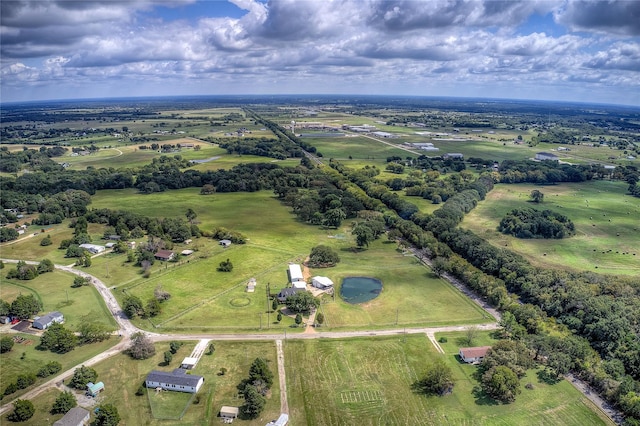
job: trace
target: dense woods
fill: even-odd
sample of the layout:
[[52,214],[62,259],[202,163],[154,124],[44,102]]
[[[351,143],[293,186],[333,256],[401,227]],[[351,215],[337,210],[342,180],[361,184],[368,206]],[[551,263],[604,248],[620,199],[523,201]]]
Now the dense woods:
[[531,208],[526,209],[513,209],[501,220],[498,229],[501,232],[525,239],[530,238],[548,238],[559,239],[567,237],[574,234],[575,230],[575,226],[571,220],[565,216],[546,209],[541,211]]

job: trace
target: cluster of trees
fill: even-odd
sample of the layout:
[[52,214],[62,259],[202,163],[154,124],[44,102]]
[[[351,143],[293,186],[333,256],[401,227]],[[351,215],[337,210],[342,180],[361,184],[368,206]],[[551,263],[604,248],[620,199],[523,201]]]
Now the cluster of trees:
[[7,173],[16,173],[25,168],[32,170],[41,170],[46,172],[56,170],[62,170],[61,166],[51,158],[63,156],[68,150],[61,146],[48,147],[42,146],[39,150],[31,149],[24,147],[22,151],[11,152],[7,147],[0,147],[0,171]]
[[444,360],[438,359],[427,367],[421,378],[412,383],[412,388],[414,392],[428,396],[432,395],[441,396],[452,393],[455,382],[453,378],[453,373],[451,369]]
[[242,380],[237,387],[239,391],[244,397],[244,404],[239,408],[244,419],[254,419],[258,417],[263,410],[266,403],[265,396],[273,384],[274,374],[269,368],[267,359],[262,358],[256,358],[250,367],[248,378]]
[[48,259],[44,259],[37,265],[28,264],[24,261],[19,261],[14,269],[7,271],[7,279],[31,280],[34,279],[41,274],[54,271],[55,267],[52,261]]
[[524,342],[516,340],[501,340],[494,345],[489,351],[479,366],[477,372],[477,376],[485,393],[491,397],[504,403],[509,403],[514,401],[517,395],[521,392],[520,379],[526,375],[526,371],[535,365],[532,352]]
[[315,268],[326,267],[330,267],[335,266],[339,261],[340,263],[340,258],[338,254],[335,250],[328,246],[323,245],[319,245],[312,248],[309,258],[308,263],[309,266]]
[[572,221],[566,216],[547,209],[541,211],[533,208],[525,209],[514,209],[507,213],[498,226],[498,230],[503,233],[513,235],[519,238],[527,239],[530,238],[546,238],[561,239],[575,234],[575,227]]
[[0,300],[0,315],[4,315],[14,317],[23,320],[28,319],[42,310],[42,302],[31,293],[26,295],[21,293],[10,303],[1,299]]
[[289,157],[302,157],[302,152],[298,147],[292,144],[287,140],[283,138],[277,139],[263,137],[259,138],[244,137],[235,139],[218,139],[217,141],[221,148],[226,149],[229,154],[254,155],[279,159],[285,159]]
[[305,291],[301,291],[294,294],[286,298],[285,303],[288,309],[297,314],[309,314],[313,310],[317,309],[319,305],[319,300],[310,293]]
[[151,318],[159,315],[162,311],[162,303],[163,303],[170,299],[171,295],[159,286],[154,291],[154,296],[148,299],[146,304],[143,304],[142,300],[138,297],[133,295],[126,296],[123,301],[123,311],[126,313],[128,317],[132,319],[138,316],[142,318]]

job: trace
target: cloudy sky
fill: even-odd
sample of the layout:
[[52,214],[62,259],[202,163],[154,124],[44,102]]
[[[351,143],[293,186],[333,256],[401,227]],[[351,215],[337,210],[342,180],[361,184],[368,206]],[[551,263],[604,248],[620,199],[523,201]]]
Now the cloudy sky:
[[517,1],[485,0],[279,0],[269,1],[247,0],[90,0],[2,0],[0,15],[0,94],[3,102],[50,99],[138,96],[234,94],[374,94],[541,99],[640,105],[640,1],[532,0]]

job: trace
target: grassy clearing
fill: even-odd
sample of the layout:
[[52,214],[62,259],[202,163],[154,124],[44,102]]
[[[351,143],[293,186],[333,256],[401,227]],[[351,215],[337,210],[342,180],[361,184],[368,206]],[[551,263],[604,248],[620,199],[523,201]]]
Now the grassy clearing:
[[[80,346],[65,354],[56,354],[49,351],[43,351],[35,349],[41,341],[38,335],[27,333],[9,334],[2,331],[1,337],[8,335],[12,337],[17,335],[27,339],[22,343],[16,343],[10,352],[6,353],[0,355],[0,364],[3,366],[0,369],[0,383],[2,383],[2,391],[8,383],[13,382],[19,374],[31,372],[35,374],[43,366],[48,362],[52,361],[56,361],[62,364],[62,372],[104,351],[118,343],[118,339],[113,337],[106,341],[93,344]],[[6,398],[12,399],[18,397],[30,389],[17,391]],[[34,386],[36,386],[52,378],[39,378]],[[2,326],[3,329],[8,326]]]
[[[169,343],[156,343],[156,355],[149,360],[136,361],[125,355],[117,355],[95,366],[99,379],[105,383],[105,391],[101,394],[100,402],[112,403],[117,406],[122,419],[122,424],[133,425],[196,425],[213,424],[219,422],[218,413],[222,405],[241,406],[242,400],[237,397],[236,385],[248,375],[249,366],[256,357],[263,357],[269,360],[271,369],[276,375],[273,387],[267,399],[267,404],[261,417],[253,421],[243,421],[238,419],[234,423],[250,426],[266,424],[270,420],[277,417],[280,412],[280,401],[279,384],[277,378],[276,351],[274,342],[214,342],[216,350],[212,356],[204,355],[192,373],[206,377],[204,384],[192,402],[188,405],[183,418],[179,420],[161,420],[154,417],[151,411],[149,398],[159,403],[163,400],[165,414],[180,413],[190,395],[177,392],[166,392],[156,395],[154,390],[148,390],[152,395],[136,396],[135,392],[151,370],[169,371],[178,367],[182,359],[190,354],[196,342],[187,342],[177,353],[169,367],[163,364],[163,352],[168,350]],[[224,376],[216,375],[222,367],[228,369]]]
[[[336,425],[350,424],[369,425],[396,425],[467,424],[471,425],[502,424],[514,425],[535,424],[592,425],[607,424],[593,412],[589,402],[566,381],[552,386],[537,382],[534,370],[522,381],[534,383],[534,390],[524,390],[515,403],[507,405],[494,404],[484,399],[475,399],[472,392],[477,383],[472,377],[474,366],[460,364],[452,353],[438,355],[425,336],[404,336],[389,338],[372,338],[337,340],[287,341],[285,348],[290,413],[293,424]],[[452,368],[456,382],[453,394],[443,397],[423,397],[410,391],[410,384],[417,379],[429,362],[443,356]]]
[[[470,229],[495,245],[502,247],[506,246],[525,257],[534,265],[558,268],[571,268],[577,270],[591,270],[602,273],[636,275],[640,272],[640,226],[637,219],[640,215],[640,200],[626,195],[626,184],[620,182],[602,181],[593,181],[574,185],[569,183],[550,186],[520,185],[497,185],[477,207],[466,216],[461,226]],[[549,209],[568,216],[576,225],[576,235],[562,240],[524,240],[499,233],[496,229],[503,216],[512,208],[533,207],[539,209]],[[544,203],[537,205],[528,202],[530,192],[536,188],[545,194]]]

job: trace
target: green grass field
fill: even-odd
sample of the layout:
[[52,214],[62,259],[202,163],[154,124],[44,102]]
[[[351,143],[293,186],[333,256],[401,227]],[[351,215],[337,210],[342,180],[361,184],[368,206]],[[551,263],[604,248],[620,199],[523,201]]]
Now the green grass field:
[[[150,278],[146,279],[135,275],[135,268],[122,264],[120,258],[109,261],[111,274],[122,267],[132,269],[126,276],[120,273],[120,281],[104,277],[110,284],[117,287],[116,296],[122,298],[124,290],[145,300],[149,299],[159,284],[173,296],[165,305],[161,314],[150,322],[137,320],[140,326],[151,327],[158,325],[168,330],[180,330],[281,328],[291,326],[291,319],[286,317],[281,324],[273,324],[275,314],[267,315],[266,284],[270,283],[272,294],[287,286],[287,262],[302,262],[316,244],[326,244],[338,250],[342,260],[336,268],[312,270],[312,275],[328,275],[339,286],[343,277],[365,275],[382,279],[384,286],[382,294],[369,304],[350,305],[337,298],[323,305],[328,327],[360,328],[374,326],[479,323],[487,320],[487,315],[445,282],[434,276],[412,256],[406,256],[383,238],[362,251],[355,250],[348,223],[338,230],[310,226],[297,222],[288,209],[268,192],[219,194],[200,197],[196,188],[142,196],[130,190],[116,191],[102,191],[94,197],[93,207],[99,208],[116,205],[120,208],[147,215],[182,216],[189,206],[197,212],[200,229],[206,230],[218,225],[242,232],[248,239],[247,244],[223,249],[216,242],[202,238],[193,241],[198,250],[188,261],[182,258],[181,263],[156,264]],[[232,273],[216,272],[217,265],[228,258],[234,264]],[[245,293],[245,284],[253,276],[259,283],[255,293]],[[100,278],[104,268],[97,257],[92,268]],[[450,306],[456,306],[455,314],[451,314]],[[154,209],[158,205],[164,206],[161,210]]]
[[[496,246],[506,247],[526,257],[532,264],[557,268],[567,268],[613,274],[638,275],[640,270],[640,200],[625,194],[627,185],[621,182],[601,181],[592,181],[578,184],[569,183],[549,186],[521,185],[497,185],[477,207],[465,217],[461,226],[470,229]],[[533,207],[539,209],[549,209],[565,215],[573,221],[576,227],[576,235],[560,240],[520,239],[500,233],[496,229],[501,219],[512,208]],[[528,202],[530,192],[536,188],[544,194],[544,202],[538,205]]]
[[[590,425],[609,424],[594,412],[590,402],[566,381],[553,385],[538,382],[533,370],[522,380],[523,384],[529,382],[534,384],[533,390],[524,389],[513,404],[505,405],[494,404],[484,398],[474,398],[473,389],[478,383],[472,378],[475,366],[462,364],[456,359],[457,345],[444,355],[439,355],[425,336],[410,335],[387,338],[367,338],[343,340],[286,341],[285,354],[291,424],[336,425],[429,425],[452,424],[475,425]],[[410,386],[431,361],[442,356],[453,370],[455,381],[453,394],[442,397],[426,397],[412,393]],[[450,341],[457,337],[452,335]]]

